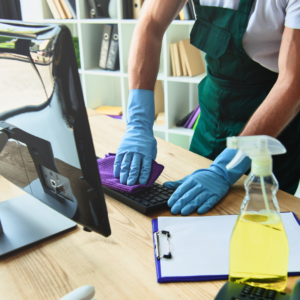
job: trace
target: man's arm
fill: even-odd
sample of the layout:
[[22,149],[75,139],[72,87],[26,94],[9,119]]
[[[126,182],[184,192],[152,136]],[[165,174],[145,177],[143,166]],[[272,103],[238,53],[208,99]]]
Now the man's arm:
[[267,135],[275,137],[289,124],[296,115],[300,108],[300,29],[294,29],[285,27],[282,39],[279,56],[279,75],[277,81],[267,97],[250,119],[248,123],[240,135],[242,136],[257,135]]
[[182,8],[186,4],[187,0],[146,0],[143,6],[142,14],[135,28],[131,43],[128,66],[129,80],[129,89],[144,89],[153,91],[158,73],[161,48],[163,36],[167,28],[177,15]]

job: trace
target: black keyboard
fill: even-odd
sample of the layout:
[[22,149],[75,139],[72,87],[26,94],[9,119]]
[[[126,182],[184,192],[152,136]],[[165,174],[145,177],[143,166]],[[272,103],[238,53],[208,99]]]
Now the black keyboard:
[[103,186],[104,193],[119,201],[136,210],[143,214],[149,213],[161,208],[166,208],[168,199],[170,198],[174,191],[156,183],[154,183],[151,187],[144,190],[140,192],[134,194],[130,194],[117,191],[111,189]]
[[[230,282],[226,282],[219,292],[215,299],[216,300],[273,300],[289,300],[291,295],[283,292],[278,292],[274,290],[266,289],[259,287],[254,287],[247,285],[238,283]],[[300,295],[293,294],[292,299],[300,299]]]

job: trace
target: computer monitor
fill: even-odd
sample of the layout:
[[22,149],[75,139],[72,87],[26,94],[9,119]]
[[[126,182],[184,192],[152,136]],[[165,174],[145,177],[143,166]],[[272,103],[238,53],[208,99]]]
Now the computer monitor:
[[[86,230],[94,231],[106,237],[111,234],[105,200],[103,192],[81,86],[72,38],[69,29],[63,25],[41,25],[14,21],[0,20],[0,174],[29,194],[0,203],[0,256],[16,249],[61,231],[58,227],[66,221],[65,229],[73,227],[77,223],[82,224]],[[37,199],[47,205],[41,204]]]

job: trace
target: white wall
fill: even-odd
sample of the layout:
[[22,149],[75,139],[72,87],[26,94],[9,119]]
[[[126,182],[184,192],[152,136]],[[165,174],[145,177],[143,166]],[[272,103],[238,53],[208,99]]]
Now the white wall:
[[39,0],[20,0],[22,16],[22,20],[26,22],[40,22],[42,19],[42,2]]

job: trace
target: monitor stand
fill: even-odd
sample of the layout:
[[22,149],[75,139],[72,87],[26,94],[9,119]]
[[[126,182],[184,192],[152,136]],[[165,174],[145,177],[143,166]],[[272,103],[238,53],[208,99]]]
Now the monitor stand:
[[0,203],[0,257],[13,251],[41,240],[54,235],[76,227],[76,223],[65,217],[41,202],[29,194],[10,199]]

